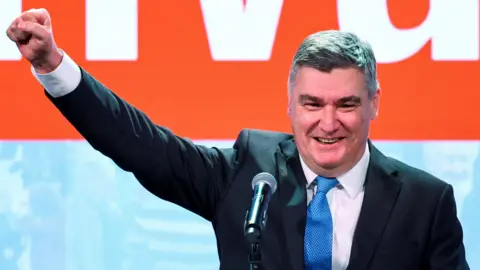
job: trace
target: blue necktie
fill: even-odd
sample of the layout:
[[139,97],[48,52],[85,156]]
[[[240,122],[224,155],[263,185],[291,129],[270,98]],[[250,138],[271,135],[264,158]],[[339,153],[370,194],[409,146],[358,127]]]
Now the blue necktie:
[[305,269],[310,270],[332,270],[332,243],[333,227],[331,214],[326,195],[328,191],[338,183],[337,179],[333,178],[326,178],[318,176],[315,180],[317,188],[316,194],[310,203],[307,210],[307,218],[304,242],[304,257]]

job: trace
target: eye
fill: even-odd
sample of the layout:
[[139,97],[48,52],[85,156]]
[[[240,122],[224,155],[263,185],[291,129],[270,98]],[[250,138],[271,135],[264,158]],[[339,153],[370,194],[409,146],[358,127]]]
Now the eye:
[[304,105],[308,107],[320,107],[319,103],[305,103]]
[[354,103],[341,103],[343,104],[339,104],[338,103],[337,108],[343,111],[353,111],[357,106],[358,108],[358,104]]
[[306,110],[311,111],[315,111],[321,109],[321,104],[316,102],[306,102],[308,103],[304,103],[303,106]]

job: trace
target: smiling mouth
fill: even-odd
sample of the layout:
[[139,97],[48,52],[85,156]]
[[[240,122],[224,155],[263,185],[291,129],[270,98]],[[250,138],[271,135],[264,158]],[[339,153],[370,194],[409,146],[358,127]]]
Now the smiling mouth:
[[325,144],[329,145],[334,144],[344,139],[344,137],[334,138],[326,138],[314,137],[314,139],[318,142],[322,144]]

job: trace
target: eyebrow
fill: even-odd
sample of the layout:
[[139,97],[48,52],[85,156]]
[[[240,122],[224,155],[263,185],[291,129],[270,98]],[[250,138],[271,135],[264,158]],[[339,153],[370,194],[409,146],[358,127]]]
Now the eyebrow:
[[344,97],[339,99],[336,103],[345,104],[343,103],[348,103],[361,104],[361,100],[360,97],[352,95],[350,96]]
[[[343,97],[339,99],[334,103],[340,104],[351,103],[357,104],[361,104],[361,98],[357,96],[353,95],[349,96]],[[324,103],[323,100],[317,97],[306,94],[302,94],[304,95],[300,95],[299,99],[301,103],[310,102]]]
[[317,97],[306,94],[301,94],[303,95],[300,95],[299,99],[301,103],[304,103],[309,101],[312,102],[321,102],[321,99],[317,98]]

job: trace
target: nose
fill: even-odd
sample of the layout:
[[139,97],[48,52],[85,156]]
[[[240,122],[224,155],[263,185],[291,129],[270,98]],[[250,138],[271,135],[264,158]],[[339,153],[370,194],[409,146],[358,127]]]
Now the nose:
[[319,123],[319,127],[323,132],[328,133],[326,134],[335,132],[338,128],[338,121],[336,109],[331,106],[325,106],[321,111],[320,119]]

